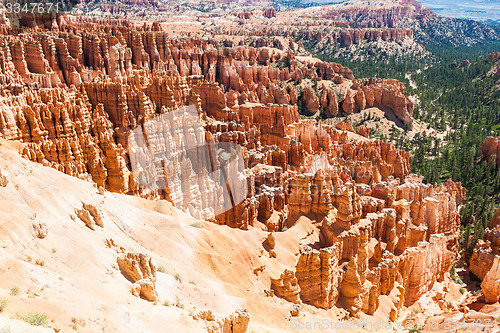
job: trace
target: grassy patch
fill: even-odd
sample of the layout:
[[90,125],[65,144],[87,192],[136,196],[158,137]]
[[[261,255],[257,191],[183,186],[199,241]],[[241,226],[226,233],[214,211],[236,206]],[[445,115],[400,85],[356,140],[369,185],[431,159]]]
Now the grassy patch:
[[21,315],[17,314],[17,319],[23,320],[31,325],[36,326],[42,326],[46,324],[48,319],[46,315],[45,314],[31,313],[27,313],[29,314]]

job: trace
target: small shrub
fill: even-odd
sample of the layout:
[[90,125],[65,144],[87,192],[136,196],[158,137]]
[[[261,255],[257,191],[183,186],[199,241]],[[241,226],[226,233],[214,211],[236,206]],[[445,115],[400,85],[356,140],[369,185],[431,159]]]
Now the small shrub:
[[166,270],[164,266],[158,266],[157,271],[161,273],[166,273]]
[[176,300],[175,306],[179,308],[184,309],[184,305],[181,301],[179,297],[177,295]]
[[180,281],[178,282],[182,282],[182,281],[181,277],[179,273],[176,273],[174,276],[175,280]]
[[169,307],[171,305],[169,301],[164,301],[163,304],[163,306]]
[[33,326],[42,326],[46,324],[48,319],[46,315],[44,314],[33,313],[29,313],[25,315],[18,315],[17,318],[26,322]]
[[18,287],[12,287],[10,290],[10,295],[15,296],[17,296],[18,295],[20,291]]
[[45,264],[44,260],[40,259],[37,259],[35,263],[40,266],[43,267]]
[[202,226],[199,222],[195,222],[195,223],[190,224],[191,227],[198,228],[202,228]]
[[479,295],[481,292],[481,290],[476,290],[472,292],[472,295],[475,296]]
[[2,299],[0,299],[0,312],[3,312],[6,307],[8,302],[6,300]]
[[459,290],[461,294],[464,294],[466,291],[466,289],[462,287],[459,289]]
[[197,284],[193,281],[189,281],[190,284],[195,285]]

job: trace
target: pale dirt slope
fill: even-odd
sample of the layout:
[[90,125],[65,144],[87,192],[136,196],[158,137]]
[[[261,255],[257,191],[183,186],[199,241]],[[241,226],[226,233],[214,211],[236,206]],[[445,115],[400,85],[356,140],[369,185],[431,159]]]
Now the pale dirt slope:
[[[71,332],[76,328],[78,332],[167,332],[199,332],[205,331],[203,322],[192,319],[192,315],[201,310],[209,309],[220,315],[227,315],[240,308],[247,308],[250,314],[249,332],[286,332],[289,324],[291,304],[275,297],[265,297],[264,290],[269,288],[269,276],[278,277],[285,267],[294,266],[297,259],[299,239],[304,239],[313,228],[310,219],[303,218],[286,232],[277,235],[276,251],[278,259],[271,259],[263,249],[262,242],[268,234],[257,228],[245,231],[196,220],[177,210],[165,201],[158,202],[107,192],[101,196],[92,184],[57,171],[25,160],[12,150],[16,145],[0,141],[0,169],[8,172],[9,185],[0,188],[0,298],[8,301],[5,311],[0,313],[0,329],[9,327],[14,332],[53,332],[56,327],[63,332]],[[166,273],[158,272],[156,285],[160,301],[157,305],[133,296],[130,292],[131,283],[121,274],[116,263],[117,249],[105,245],[109,239],[127,251],[149,254],[157,267],[163,266]],[[75,210],[82,207],[82,201],[99,207],[104,216],[104,228],[89,229],[79,218],[73,218]],[[30,312],[46,314],[49,319],[46,327],[35,327],[13,318]],[[304,305],[301,319],[312,318],[319,320],[327,312]],[[37,238],[32,226],[34,222],[46,223],[48,233],[45,239]],[[267,266],[264,271],[255,276],[253,269],[263,265]],[[19,288],[19,296],[10,295],[12,287]],[[178,301],[184,305],[184,309],[172,305]],[[330,310],[328,316],[334,318],[336,310]],[[311,242],[317,241],[317,235],[312,234]],[[170,306],[162,306],[163,301],[169,301]],[[43,266],[36,264],[36,260],[45,262]]]

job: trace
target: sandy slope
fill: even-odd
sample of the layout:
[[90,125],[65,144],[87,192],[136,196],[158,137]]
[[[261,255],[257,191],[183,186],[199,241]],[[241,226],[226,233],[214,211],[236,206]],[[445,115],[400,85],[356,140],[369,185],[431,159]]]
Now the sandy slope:
[[[0,313],[0,328],[9,327],[15,332],[35,332],[36,328],[14,318],[30,312],[48,315],[48,323],[38,331],[52,331],[57,328],[64,332],[76,330],[80,332],[165,332],[165,325],[173,332],[193,332],[204,331],[204,323],[193,319],[192,314],[208,308],[218,314],[227,315],[240,308],[247,308],[251,317],[249,331],[282,331],[287,329],[291,304],[275,297],[266,297],[264,291],[269,288],[269,276],[277,277],[288,266],[293,266],[297,259],[299,239],[304,239],[313,228],[310,219],[302,218],[289,231],[278,234],[276,250],[278,259],[271,259],[261,244],[268,234],[255,227],[245,231],[196,220],[174,208],[166,201],[154,202],[134,197],[106,192],[103,196],[89,183],[23,159],[10,149],[16,148],[2,140],[0,147],[0,169],[8,171],[9,184],[0,188],[0,298],[8,301],[5,311]],[[116,263],[118,248],[105,245],[108,239],[128,251],[149,254],[156,266],[164,268],[165,273],[158,273],[157,287],[160,303],[155,305],[130,294],[131,283],[122,276]],[[93,204],[101,210],[104,216],[104,228],[89,229],[75,216],[75,209],[82,208],[82,202]],[[32,224],[43,222],[49,231],[45,239],[37,239]],[[304,316],[317,316],[306,312],[310,309],[321,316],[321,312],[310,306],[304,306]],[[266,269],[257,275],[252,270],[263,265]],[[19,295],[10,295],[13,287],[19,288]],[[176,302],[183,303],[184,309],[172,305]],[[171,306],[162,306],[163,301],[168,301]],[[311,243],[319,236],[312,234]],[[335,317],[335,311],[331,310],[329,316]]]

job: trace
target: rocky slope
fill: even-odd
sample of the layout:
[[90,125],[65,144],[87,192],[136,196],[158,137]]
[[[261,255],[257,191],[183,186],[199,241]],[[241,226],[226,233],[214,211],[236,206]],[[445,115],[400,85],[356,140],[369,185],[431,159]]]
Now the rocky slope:
[[[15,152],[20,147],[0,138],[0,166],[2,178],[0,185],[0,231],[0,299],[2,303],[0,314],[0,329],[13,332],[44,332],[65,331],[94,332],[103,330],[111,332],[136,331],[163,332],[167,321],[169,328],[181,332],[245,332],[249,324],[249,308],[252,313],[252,329],[258,330],[264,319],[257,319],[268,310],[258,307],[268,298],[255,292],[251,298],[240,282],[244,280],[252,281],[262,289],[266,286],[254,278],[252,261],[259,260],[259,241],[266,236],[257,229],[242,235],[229,228],[198,221],[175,209],[169,202],[145,200],[135,197],[111,193],[99,193],[93,184],[64,174],[51,168],[27,161]],[[232,274],[240,278],[237,283],[219,270],[223,260],[228,267],[227,259],[234,263]],[[36,314],[45,319],[40,326],[34,326],[22,320]],[[289,309],[277,306],[275,316]],[[87,223],[99,221],[92,230]],[[88,209],[88,215],[80,214]]]
[[334,24],[340,26],[366,28],[404,28],[412,30],[417,42],[435,45],[443,44],[456,46],[465,45],[472,45],[487,41],[498,41],[500,37],[500,32],[497,27],[488,26],[483,23],[463,19],[445,18],[434,13],[419,2],[414,0],[384,0],[367,3],[359,0],[354,0],[337,5],[325,6],[326,10],[312,8],[307,10],[313,15],[318,15],[324,19],[332,20]]
[[[35,33],[16,34],[8,30],[0,37],[1,54],[0,131],[4,139],[23,142],[19,150],[25,158],[95,184],[102,196],[127,200],[157,199],[141,201],[145,206],[170,201],[176,208],[194,216],[201,211],[231,203],[230,209],[214,216],[212,221],[230,228],[210,224],[210,230],[223,230],[233,247],[223,245],[226,240],[214,235],[217,247],[207,254],[212,238],[193,239],[185,253],[200,253],[205,261],[192,261],[188,264],[231,285],[229,293],[246,299],[250,318],[260,325],[274,315],[268,326],[285,328],[290,307],[292,316],[300,316],[301,310],[293,305],[302,302],[306,312],[300,319],[314,318],[312,308],[322,309],[320,317],[331,317],[326,310],[334,308],[336,319],[371,315],[394,321],[405,319],[411,306],[423,307],[419,300],[435,296],[440,287],[452,288],[447,274],[457,254],[460,222],[457,206],[466,193],[460,184],[449,181],[441,186],[422,184],[422,179],[409,173],[409,153],[396,149],[392,143],[369,140],[367,128],[358,128],[355,134],[351,124],[342,122],[335,126],[300,117],[298,109],[312,115],[324,112],[329,118],[373,107],[386,108],[411,127],[413,104],[404,94],[404,85],[394,80],[355,79],[351,71],[343,66],[269,48],[235,47],[226,49],[213,40],[170,37],[158,23],[135,26],[125,21],[82,19],[54,21],[49,28],[38,27]],[[92,200],[75,203],[77,188],[69,205],[61,210],[64,223],[78,223],[86,233],[106,235],[108,224],[130,236],[126,246],[109,241],[108,268],[115,263],[132,294],[156,303],[162,296],[154,263],[143,252],[160,253],[178,263],[183,253],[171,248],[160,251],[163,237],[188,240],[189,234],[160,231],[147,225],[159,214],[144,219],[146,231],[129,232],[130,222],[121,220],[119,210],[108,216],[96,208],[97,193],[91,194]],[[140,129],[152,135],[145,140],[150,149],[186,151],[177,157],[173,178],[180,189],[144,186],[131,166],[137,146],[131,145],[130,132]],[[225,179],[241,179],[247,195],[236,201],[238,192],[227,183],[220,187],[204,178],[196,163],[206,152],[187,148],[227,142],[242,149],[237,171],[224,174]],[[235,307],[223,318],[207,311],[194,316],[224,332],[224,324],[244,332],[249,314]],[[161,155],[138,154],[163,177],[146,184],[169,183],[170,170]],[[33,214],[18,221],[20,227],[52,205],[41,199]],[[273,304],[282,304],[272,315],[258,306],[266,293]],[[185,120],[185,107],[192,106],[202,129]],[[17,191],[6,175],[3,201]],[[150,131],[156,120],[171,116],[172,123],[159,122],[160,132]],[[33,230],[43,239],[44,225],[35,220]],[[9,254],[19,245],[5,237]],[[447,309],[447,303],[439,297],[437,312]],[[234,262],[242,262],[230,273],[225,272]],[[178,212],[168,203],[167,216]],[[115,195],[105,190],[137,196]],[[27,192],[19,190],[23,202]],[[244,289],[257,281],[255,289]],[[53,203],[62,200],[60,192]],[[246,245],[236,252],[240,242]],[[210,158],[212,163],[224,163]]]

